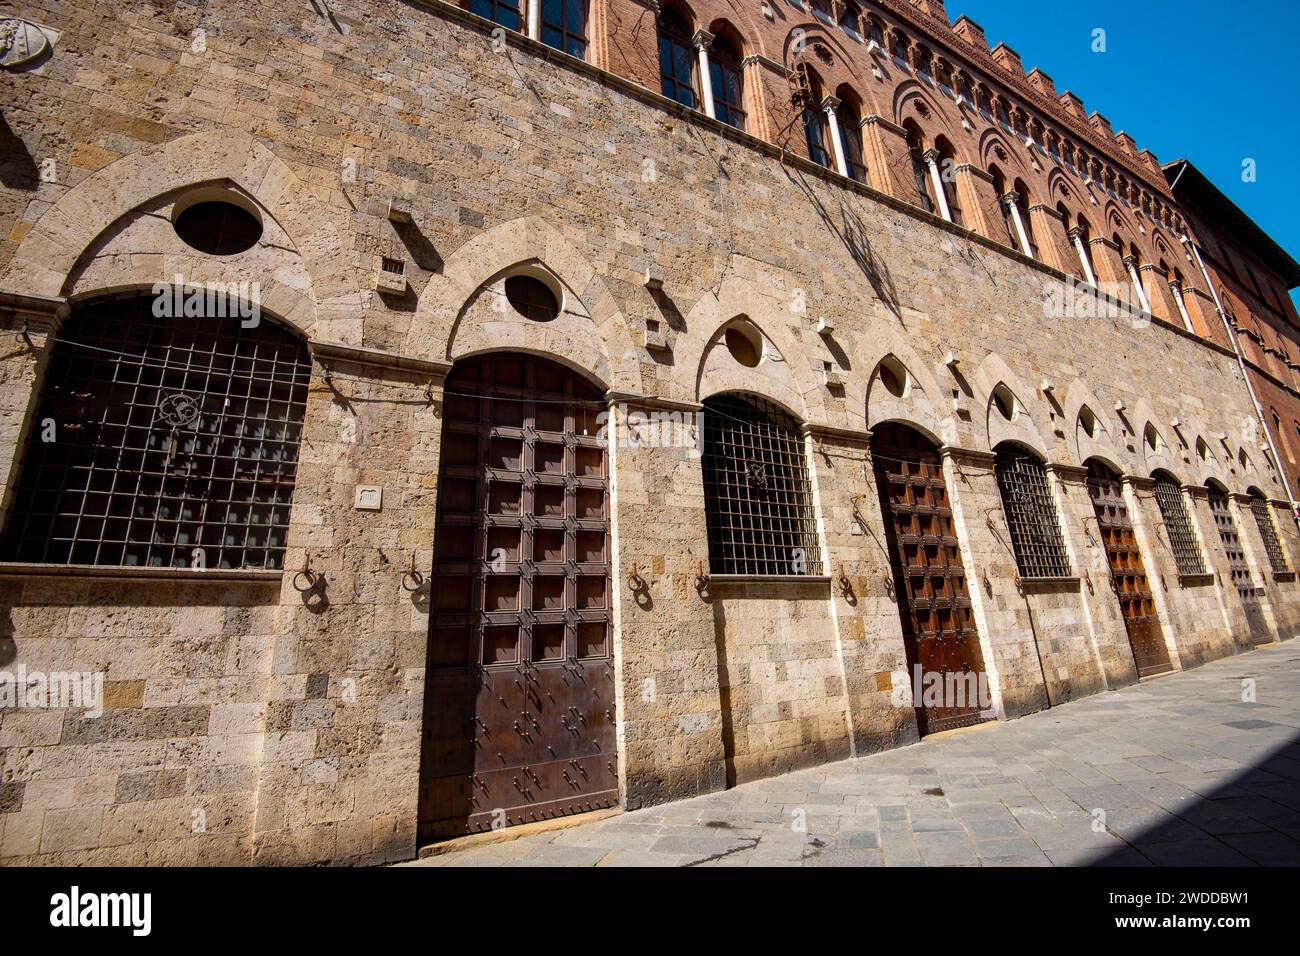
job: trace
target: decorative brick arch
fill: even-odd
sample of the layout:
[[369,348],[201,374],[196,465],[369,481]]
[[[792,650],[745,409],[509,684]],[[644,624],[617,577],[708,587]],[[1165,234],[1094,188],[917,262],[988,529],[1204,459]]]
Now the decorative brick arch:
[[591,375],[607,387],[639,392],[639,362],[644,350],[636,347],[624,319],[623,310],[589,260],[546,221],[532,215],[500,224],[471,238],[447,258],[442,274],[433,277],[422,294],[401,350],[407,355],[449,361],[488,350],[466,333],[478,319],[472,314],[481,303],[485,287],[513,269],[546,273],[565,290],[565,315],[553,323],[535,323],[510,312],[495,317],[496,348],[509,348],[555,359]]
[[931,128],[941,131],[945,126],[944,121],[947,111],[927,88],[915,80],[909,79],[900,83],[894,92],[893,107],[893,120],[900,125],[905,119],[914,118],[905,114],[913,102],[918,100],[924,103],[930,114],[917,119],[918,124],[925,128]]
[[[302,331],[320,334],[322,325],[329,327],[325,337],[350,344],[360,344],[361,316],[364,300],[357,268],[340,267],[346,230],[330,208],[311,192],[284,161],[252,137],[230,128],[188,135],[123,156],[68,190],[37,222],[17,250],[0,283],[2,288],[51,297],[64,296],[81,260],[102,235],[125,216],[158,197],[190,187],[227,182],[239,188],[279,225],[298,251],[311,279],[312,316],[305,315],[301,302],[278,310]],[[156,282],[171,278],[157,275]]]
[[[1018,151],[1006,139],[999,127],[990,127],[981,134],[978,143],[978,153],[981,167],[987,169],[994,164],[1006,171],[1013,169],[1018,170],[1021,176],[1028,174],[1029,168]],[[1001,147],[1005,156],[998,156],[995,152],[995,147]],[[1007,173],[1008,182],[1015,178],[1015,173]]]

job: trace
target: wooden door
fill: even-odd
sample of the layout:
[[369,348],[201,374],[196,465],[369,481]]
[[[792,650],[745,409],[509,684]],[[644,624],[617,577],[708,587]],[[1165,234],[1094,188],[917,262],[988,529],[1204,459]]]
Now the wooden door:
[[1102,463],[1094,460],[1088,463],[1089,473],[1087,484],[1110,570],[1111,584],[1119,603],[1139,678],[1171,672],[1173,668],[1123,494],[1121,479]]
[[522,823],[613,805],[618,801],[614,685],[610,627],[607,457],[597,418],[605,406],[598,389],[557,364],[526,356],[494,355],[458,364],[446,382],[434,565],[430,591],[430,625],[418,830],[422,840]]
[[[885,525],[895,598],[898,604],[912,685],[923,692],[917,703],[918,726],[922,735],[971,725],[993,716],[982,712],[981,694],[988,684],[939,452],[922,435],[904,426],[889,424],[874,429],[871,442],[874,469]],[[925,705],[925,688],[937,678],[944,688],[942,705]]]
[[1254,644],[1268,643],[1272,640],[1259,600],[1259,595],[1250,572],[1230,508],[1227,496],[1212,488],[1208,497],[1209,508],[1227,558],[1232,582],[1239,596],[1245,611],[1251,638]]

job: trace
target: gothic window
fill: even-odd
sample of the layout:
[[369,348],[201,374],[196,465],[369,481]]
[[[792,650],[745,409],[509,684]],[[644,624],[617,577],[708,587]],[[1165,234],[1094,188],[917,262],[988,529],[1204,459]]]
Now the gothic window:
[[832,168],[831,146],[826,112],[821,108],[822,94],[822,87],[815,73],[802,65],[799,70],[804,76],[809,94],[803,108],[802,119],[809,158],[820,166]]
[[469,8],[470,12],[514,31],[522,31],[522,15],[519,0],[469,0]]
[[1044,463],[1024,449],[1005,442],[996,449],[995,473],[1020,575],[1026,579],[1070,576],[1070,568]]
[[935,212],[935,201],[931,193],[931,183],[927,164],[924,158],[924,143],[922,134],[919,128],[909,120],[905,125],[914,185],[917,191],[917,203],[924,210],[931,213]]
[[936,148],[939,153],[938,166],[946,201],[950,214],[951,221],[958,225],[965,225],[959,200],[956,178],[957,162],[953,146],[945,138],[941,137],[936,140]]
[[586,48],[587,0],[539,0],[542,4],[541,17],[541,39],[545,44],[579,59],[585,59]]
[[722,35],[717,35],[711,45],[709,53],[711,82],[717,119],[739,130],[745,130],[746,112],[743,105],[743,80],[740,54],[734,44]]
[[666,7],[661,10],[658,19],[658,43],[661,78],[661,90],[663,95],[690,108],[698,106],[694,79],[697,61],[697,55],[691,40],[691,33],[686,22],[676,10]]
[[[263,316],[251,327],[236,303],[221,299],[230,318],[187,316],[184,309],[157,309],[159,297],[138,295],[79,306],[57,331],[0,552],[6,560],[55,564],[234,569],[282,567],[311,367],[306,343]],[[164,296],[194,295],[193,290],[168,288]]]
[[868,172],[865,161],[861,111],[854,97],[843,94],[841,104],[837,113],[849,176],[857,182],[868,183]]
[[702,464],[711,572],[718,574],[778,575],[817,575],[821,573],[820,551],[813,516],[803,441],[797,422],[789,414],[765,400],[749,395],[723,394],[704,401],[704,442]]

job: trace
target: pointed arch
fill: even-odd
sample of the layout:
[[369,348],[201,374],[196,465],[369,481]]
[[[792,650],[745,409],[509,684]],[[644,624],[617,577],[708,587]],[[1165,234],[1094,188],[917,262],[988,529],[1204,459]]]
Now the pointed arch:
[[[577,307],[565,310],[573,322],[540,324],[502,320],[483,333],[506,335],[497,347],[512,347],[560,360],[592,362],[585,368],[609,387],[634,390],[639,387],[638,363],[641,352],[635,345],[618,302],[588,259],[541,217],[529,216],[496,225],[467,241],[446,259],[442,274],[432,278],[421,296],[402,348],[406,354],[446,361],[484,350],[468,330],[467,313],[474,312],[471,323],[480,329],[489,318],[483,314],[488,285],[512,269],[546,271],[571,294]],[[585,328],[586,342],[567,337],[577,328]]]
[[[317,322],[330,321],[330,337],[348,344],[359,344],[360,323],[357,317],[364,299],[358,271],[338,268],[339,253],[347,227],[340,214],[317,196],[272,150],[246,133],[226,128],[186,135],[121,157],[70,188],[39,218],[18,248],[0,280],[0,287],[55,298],[65,295],[82,259],[116,223],[159,197],[214,183],[231,183],[277,223],[300,257],[311,282],[306,297],[311,305],[309,314],[299,305],[292,320],[300,330],[315,329]],[[151,281],[168,280],[172,277],[154,276]]]
[[[1011,368],[999,354],[991,353],[981,363],[970,380],[981,409],[978,427],[982,428],[986,448],[991,450],[1004,441],[1014,441],[1032,448],[1042,458],[1049,459],[1051,446],[1045,439],[1037,422],[1045,416],[1041,400]],[[1000,385],[1004,387],[1014,396],[1016,406],[1011,421],[1005,420],[995,407],[994,394]]]

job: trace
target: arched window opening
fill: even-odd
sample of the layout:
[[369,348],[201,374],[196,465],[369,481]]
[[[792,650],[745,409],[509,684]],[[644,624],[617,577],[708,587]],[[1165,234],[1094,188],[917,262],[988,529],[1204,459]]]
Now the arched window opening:
[[868,171],[866,166],[862,125],[862,114],[856,96],[842,87],[840,94],[841,103],[837,112],[848,172],[851,179],[861,183],[868,183]]
[[854,2],[844,2],[842,7],[838,23],[840,27],[855,36],[860,36],[860,22],[861,12],[859,7]]
[[935,147],[939,155],[938,159],[939,177],[942,184],[951,222],[959,225],[965,225],[959,198],[956,179],[957,161],[954,146],[943,136],[936,138]]
[[1078,231],[1078,248],[1087,273],[1095,279],[1096,271],[1093,259],[1091,227],[1085,216],[1079,215],[1076,222],[1076,227]]
[[1013,249],[1020,250],[1021,244],[1014,222],[1013,211],[1013,205],[1009,198],[1009,193],[1005,177],[1000,168],[995,165],[989,169],[1001,213],[1008,245]]
[[658,15],[658,44],[661,79],[661,90],[663,95],[689,108],[696,108],[698,103],[695,79],[698,57],[692,42],[692,36],[689,24],[678,11],[671,7],[663,7]]
[[[40,393],[33,438],[26,450],[1,551],[5,560],[54,564],[233,569],[282,567],[311,369],[306,342],[264,317],[251,329],[233,308],[219,311],[231,318],[185,316],[183,307],[158,317],[155,295],[105,300],[77,307],[58,332]],[[52,429],[54,440],[41,440],[46,429]]]
[[586,29],[588,12],[588,0],[541,0],[541,40],[548,46],[580,59],[585,59],[587,43]]
[[1033,258],[1039,259],[1039,251],[1030,214],[1030,200],[1028,187],[1022,180],[1016,179],[1013,188],[1016,194],[1016,205],[1020,220],[1020,226],[1023,230],[1023,236],[1022,251]]
[[996,449],[995,472],[1020,576],[1025,579],[1069,577],[1070,566],[1043,462],[1023,448],[1010,443],[1004,443]]
[[[1070,240],[1072,218],[1068,209],[1064,202],[1057,203],[1056,211],[1060,219],[1062,227],[1066,234],[1067,242],[1071,247],[1075,246]],[[1087,274],[1083,267],[1083,258],[1076,258],[1076,262],[1072,265],[1070,270],[1075,277],[1086,280]]]
[[522,30],[522,16],[519,0],[469,0],[469,10],[476,15],[500,25],[508,29],[518,32]]
[[1182,489],[1177,481],[1166,472],[1157,472],[1152,476],[1155,480],[1155,495],[1162,519],[1164,529],[1180,576],[1203,575],[1205,571],[1202,554],[1185,505]]
[[924,158],[924,138],[920,129],[913,121],[909,120],[904,124],[907,136],[907,141],[918,205],[927,212],[935,213],[935,201],[931,191],[930,177],[927,164]]
[[820,553],[812,509],[804,447],[798,424],[787,412],[762,399],[749,395],[725,394],[704,400],[704,443],[702,463],[711,573],[772,576],[821,574]]
[[834,168],[834,164],[827,113],[821,106],[824,97],[821,82],[815,71],[803,64],[798,67],[806,86],[808,93],[803,104],[802,119],[809,158],[819,165],[829,169]]
[[744,130],[747,116],[744,106],[744,89],[740,54],[737,46],[723,34],[717,33],[709,49],[709,66],[716,118],[738,130]]

